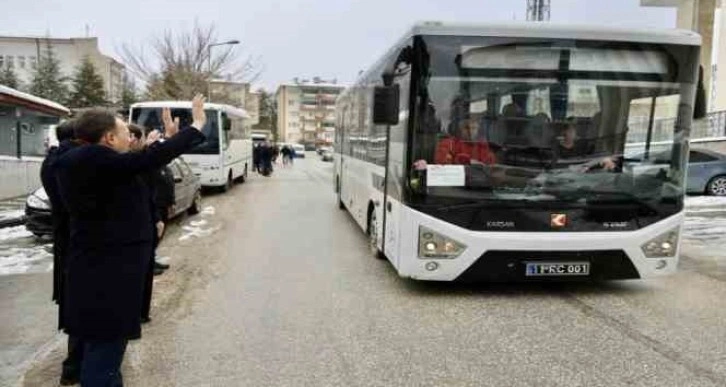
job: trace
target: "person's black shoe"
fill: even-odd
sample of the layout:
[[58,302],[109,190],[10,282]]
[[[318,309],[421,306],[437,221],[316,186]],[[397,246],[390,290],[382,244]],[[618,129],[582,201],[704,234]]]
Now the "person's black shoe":
[[151,322],[151,318],[148,316],[144,317],[142,317],[140,321],[141,321],[142,324],[145,324]]
[[60,379],[60,385],[63,386],[70,386],[75,385],[80,383],[80,377],[78,374],[72,373],[74,374],[70,373],[63,372]]
[[157,267],[154,267],[153,270],[153,275],[156,276],[157,276],[164,273],[165,270]]
[[171,266],[167,264],[158,263],[160,262],[156,261],[154,263],[154,268],[158,268],[164,270],[168,269]]

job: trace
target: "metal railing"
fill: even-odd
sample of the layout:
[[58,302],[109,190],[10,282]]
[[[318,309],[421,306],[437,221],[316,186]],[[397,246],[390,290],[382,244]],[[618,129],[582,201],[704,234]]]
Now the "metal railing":
[[[691,140],[724,137],[726,137],[726,111],[708,113],[704,119],[694,120],[692,125],[690,136]],[[672,140],[675,121],[674,117],[667,119],[659,119],[654,121],[651,141],[655,142]],[[628,133],[628,142],[638,143],[646,141],[648,129],[648,118],[634,120],[628,123],[629,128]]]

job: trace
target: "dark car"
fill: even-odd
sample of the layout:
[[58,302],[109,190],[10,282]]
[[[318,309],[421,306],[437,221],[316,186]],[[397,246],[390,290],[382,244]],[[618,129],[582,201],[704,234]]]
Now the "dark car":
[[[177,158],[168,165],[173,174],[175,183],[175,195],[176,203],[169,208],[169,217],[172,218],[181,214],[186,211],[191,215],[197,214],[201,209],[201,184],[199,179],[182,158]],[[52,228],[51,205],[47,195],[43,188],[39,188],[26,199],[26,206],[25,210],[26,216],[26,228],[32,233],[37,236],[52,235]]]
[[25,223],[26,229],[38,237],[52,234],[52,225],[51,206],[50,201],[44,189],[40,188],[35,191],[26,199],[25,212],[26,218]]

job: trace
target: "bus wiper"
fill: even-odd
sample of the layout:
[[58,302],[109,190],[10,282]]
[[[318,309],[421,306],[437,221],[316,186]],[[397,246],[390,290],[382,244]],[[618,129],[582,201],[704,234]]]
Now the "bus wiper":
[[467,209],[476,209],[493,203],[502,204],[506,205],[515,203],[520,204],[525,203],[530,204],[539,202],[535,200],[523,199],[508,199],[500,198],[502,199],[490,198],[483,198],[475,201],[451,205],[438,207],[437,206],[436,210],[441,211],[458,210]]
[[654,214],[659,215],[661,212],[657,205],[652,203],[652,197],[650,200],[639,197],[631,193],[625,192],[618,192],[608,191],[606,192],[582,188],[580,188],[575,191],[579,194],[583,194],[584,198],[588,203],[602,201],[615,202],[617,203],[623,201],[630,203],[634,203],[646,208],[653,212]]

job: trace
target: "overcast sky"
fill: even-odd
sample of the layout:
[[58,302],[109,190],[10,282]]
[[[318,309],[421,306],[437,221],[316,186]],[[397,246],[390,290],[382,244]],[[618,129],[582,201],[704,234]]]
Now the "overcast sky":
[[[0,35],[23,35],[69,37],[85,37],[85,25],[89,26],[91,35],[99,37],[102,52],[117,58],[121,44],[142,44],[167,29],[187,28],[197,20],[203,24],[215,23],[221,39],[240,39],[243,43],[242,50],[260,58],[265,70],[257,84],[273,90],[278,83],[289,81],[294,77],[310,77],[336,78],[341,82],[353,81],[359,70],[366,68],[414,22],[428,20],[475,22],[526,20],[526,0],[237,0],[127,0],[114,2],[94,0],[4,0],[0,17]],[[667,8],[642,8],[639,0],[552,0],[552,22],[666,28],[675,27],[675,10]]]

